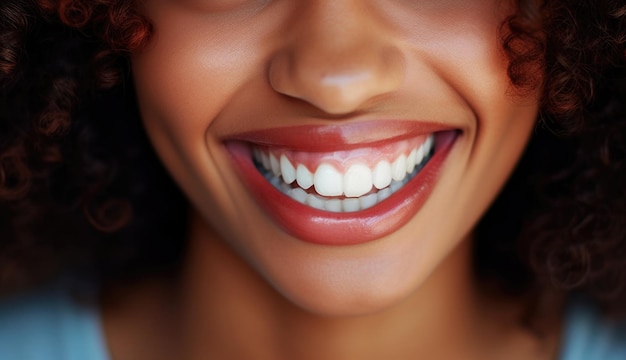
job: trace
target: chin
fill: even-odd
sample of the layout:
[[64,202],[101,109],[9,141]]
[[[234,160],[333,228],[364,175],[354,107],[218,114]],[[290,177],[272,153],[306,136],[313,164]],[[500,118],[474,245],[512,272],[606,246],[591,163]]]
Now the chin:
[[299,289],[282,289],[282,295],[295,306],[317,316],[338,318],[347,317],[356,317],[372,315],[394,308],[407,298],[411,292],[405,287],[399,287],[395,284],[382,287],[371,284],[358,288],[352,283],[345,284],[341,283],[322,283],[310,284],[300,284]]
[[366,246],[362,249],[348,249],[352,254],[335,254],[311,251],[304,256],[295,252],[291,254],[292,261],[278,262],[274,261],[264,269],[255,271],[263,275],[267,283],[291,304],[312,314],[328,317],[347,317],[372,315],[395,307],[411,296],[419,288],[430,273],[432,259],[411,257],[397,257],[397,247],[385,247],[384,240],[377,246]]

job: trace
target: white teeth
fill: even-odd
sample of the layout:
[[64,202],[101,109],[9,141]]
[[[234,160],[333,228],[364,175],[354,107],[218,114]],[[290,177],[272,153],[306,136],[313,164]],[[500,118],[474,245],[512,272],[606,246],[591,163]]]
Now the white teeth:
[[422,161],[428,148],[427,148],[423,145],[421,146],[420,146],[416,153],[416,164],[420,164]]
[[261,152],[261,158],[262,164],[265,169],[271,169],[271,165],[270,163],[269,156],[263,152]]
[[378,194],[374,193],[367,195],[359,198],[360,204],[361,209],[366,209],[371,207],[375,205],[378,201]]
[[287,184],[291,184],[296,178],[296,173],[295,169],[291,163],[283,153],[280,158],[280,169],[283,179],[283,181],[287,183]]
[[433,135],[429,135],[422,147],[426,149],[430,149],[433,147],[434,143],[434,137]]
[[319,166],[314,175],[313,181],[316,192],[323,196],[339,196],[343,194],[343,175],[331,165],[323,163]]
[[395,181],[390,184],[389,189],[393,192],[391,193],[395,192],[401,188],[403,184],[399,181]]
[[299,188],[293,188],[287,193],[291,198],[301,203],[305,203],[308,195],[303,189]]
[[392,176],[393,180],[399,181],[403,180],[407,173],[407,158],[404,154],[402,155],[401,155],[393,162],[391,166],[392,172]]
[[272,180],[277,179],[278,181],[270,181],[274,187],[278,189],[289,197],[298,202],[312,207],[316,209],[339,213],[342,212],[354,212],[370,208],[382,201],[386,199],[408,182],[408,178],[401,182],[393,181],[389,187],[381,190],[376,193],[369,194],[358,198],[346,198],[342,199],[334,198],[327,199],[318,195],[308,193],[299,187],[293,188],[283,182],[276,184],[281,181],[274,176]]
[[360,203],[359,199],[355,198],[347,198],[343,200],[343,210],[346,212],[352,212],[359,211],[360,209]]
[[[386,199],[405,185],[424,165],[434,146],[434,136],[430,135],[422,145],[400,155],[392,162],[385,159],[381,160],[372,168],[366,165],[357,163],[349,166],[343,174],[331,164],[322,162],[313,173],[303,164],[292,163],[285,154],[277,155],[271,151],[267,153],[260,149],[254,147],[252,154],[255,161],[265,169],[262,173],[269,182],[277,189],[296,201],[318,209],[333,212],[353,212],[363,210],[371,207]],[[315,188],[315,193],[305,189]],[[341,196],[345,198],[331,198]]]
[[[280,178],[276,177],[275,177],[280,183],[280,185],[276,188],[278,188],[284,193],[288,193],[293,188],[288,184],[287,184],[280,180]],[[272,183],[273,185],[273,182]]]
[[328,200],[325,200],[325,210],[333,212],[341,212],[342,210],[342,200],[340,199],[332,199]]
[[347,197],[359,197],[371,191],[373,185],[372,182],[372,172],[369,167],[361,164],[354,164],[348,169],[344,175],[343,193]]
[[381,190],[377,193],[378,200],[379,202],[388,198],[392,193],[391,189],[390,188],[386,188]]
[[308,194],[306,198],[306,204],[312,207],[320,210],[324,210],[325,203],[324,199],[322,199],[312,194]]
[[406,172],[410,174],[411,173],[413,172],[417,163],[416,159],[417,157],[417,149],[413,149],[407,158],[407,168]]
[[281,175],[281,171],[279,162],[277,158],[272,154],[270,154],[270,157],[269,157],[271,169],[274,175],[278,177],[279,176]]
[[299,186],[304,189],[309,189],[312,185],[313,187],[313,175],[304,165],[300,164],[297,166],[296,173],[296,179],[298,186]]
[[378,189],[382,189],[386,187],[390,184],[392,180],[391,171],[391,165],[388,161],[384,160],[379,162],[376,166],[373,171],[373,185]]

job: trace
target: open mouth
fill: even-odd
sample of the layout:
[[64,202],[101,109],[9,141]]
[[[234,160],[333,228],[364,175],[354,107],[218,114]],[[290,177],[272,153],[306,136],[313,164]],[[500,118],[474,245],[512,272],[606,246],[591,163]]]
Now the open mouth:
[[379,239],[398,230],[417,214],[435,187],[444,163],[461,131],[440,124],[411,121],[371,121],[362,123],[318,126],[300,126],[262,130],[237,134],[225,140],[225,148],[230,155],[244,187],[256,203],[270,219],[287,233],[302,241],[324,245],[353,245]]
[[432,157],[435,143],[434,134],[403,141],[387,146],[383,149],[364,148],[347,151],[338,151],[327,153],[304,153],[268,147],[258,146],[253,147],[253,159],[256,167],[272,186],[293,200],[319,210],[323,210],[336,213],[361,211],[372,207],[385,200],[401,189],[421,171]]

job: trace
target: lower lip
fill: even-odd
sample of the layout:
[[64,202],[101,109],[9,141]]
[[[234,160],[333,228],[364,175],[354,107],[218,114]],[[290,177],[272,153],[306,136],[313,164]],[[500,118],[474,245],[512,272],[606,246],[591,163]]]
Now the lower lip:
[[383,237],[396,231],[408,222],[420,209],[432,191],[438,179],[440,170],[457,137],[456,132],[448,131],[437,135],[434,155],[420,172],[403,187],[386,199],[373,207],[361,211],[348,213],[335,213],[318,210],[293,200],[276,189],[263,177],[253,164],[250,146],[242,142],[230,142],[225,145],[233,159],[237,169],[247,186],[252,196],[273,220],[288,233],[303,241],[321,245],[352,245],[366,243]]

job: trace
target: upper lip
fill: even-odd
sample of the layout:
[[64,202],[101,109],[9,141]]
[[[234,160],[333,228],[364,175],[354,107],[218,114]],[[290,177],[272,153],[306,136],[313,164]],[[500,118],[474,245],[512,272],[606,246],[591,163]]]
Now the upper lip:
[[230,135],[224,141],[242,141],[265,146],[289,149],[295,151],[322,152],[329,152],[381,145],[386,143],[447,130],[453,130],[453,127],[439,123],[410,120],[373,120],[351,123],[336,123],[320,125],[302,125],[272,128],[242,132]]

